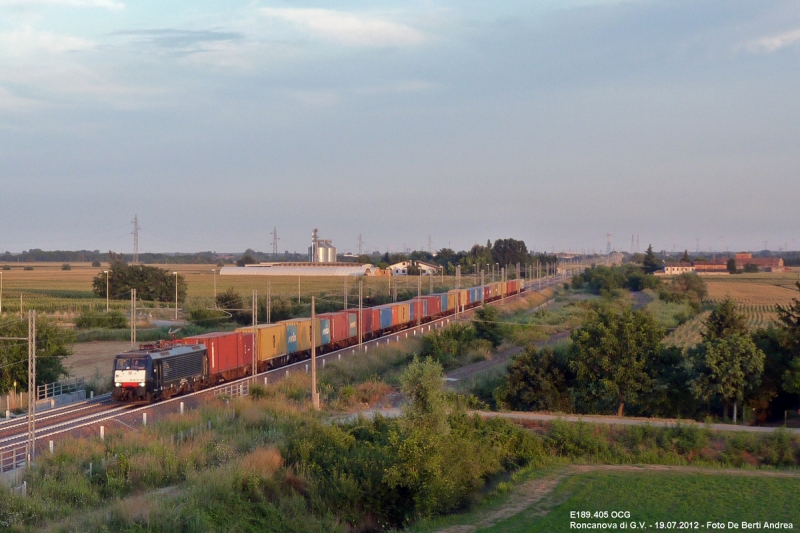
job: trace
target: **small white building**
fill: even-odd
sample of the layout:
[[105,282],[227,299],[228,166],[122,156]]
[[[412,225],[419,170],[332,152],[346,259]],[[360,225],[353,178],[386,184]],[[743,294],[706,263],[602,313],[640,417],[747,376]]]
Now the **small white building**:
[[664,274],[668,276],[674,275],[678,275],[689,272],[694,272],[696,267],[690,262],[666,262],[664,268]]
[[404,261],[389,266],[390,274],[397,276],[408,275],[408,271],[410,267],[415,266],[417,267],[422,275],[434,275],[441,268],[437,265],[421,261],[413,261],[410,260]]

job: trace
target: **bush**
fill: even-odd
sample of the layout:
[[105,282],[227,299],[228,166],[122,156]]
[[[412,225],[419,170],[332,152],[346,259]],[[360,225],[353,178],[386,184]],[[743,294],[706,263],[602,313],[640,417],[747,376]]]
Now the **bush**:
[[93,261],[91,265],[91,266],[96,268],[101,267],[101,262],[99,261]]
[[63,263],[65,264],[62,264],[61,269],[63,271],[67,271],[71,270],[71,265],[67,263]]
[[2,270],[7,271],[11,270],[11,269],[10,265],[3,265],[2,268]]
[[34,267],[29,265],[27,265],[23,267],[23,270],[28,271],[33,271],[34,269]]
[[117,329],[124,329],[129,327],[127,318],[121,311],[113,310],[108,313],[93,311],[85,311],[76,319],[75,323],[76,327],[85,329],[94,328]]
[[428,334],[423,337],[423,344],[420,354],[423,357],[429,357],[441,364],[446,370],[450,368],[456,359],[458,359],[467,354],[475,338],[475,330],[471,325],[459,323],[454,323],[442,330],[436,330]]

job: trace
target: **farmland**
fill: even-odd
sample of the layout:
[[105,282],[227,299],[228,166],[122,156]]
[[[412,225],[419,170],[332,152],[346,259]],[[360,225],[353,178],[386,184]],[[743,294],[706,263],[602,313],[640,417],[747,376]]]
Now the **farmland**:
[[[715,304],[728,298],[736,302],[738,311],[745,316],[748,327],[752,329],[765,328],[774,323],[777,318],[777,305],[790,305],[792,300],[800,297],[795,283],[800,280],[800,273],[794,272],[765,273],[746,275],[736,275],[717,278],[705,278],[708,288],[707,304]],[[690,347],[701,341],[702,322],[708,317],[708,310],[678,326],[667,338],[667,344],[683,347]]]
[[[19,313],[21,294],[23,309],[35,309],[67,321],[74,315],[86,310],[105,308],[106,299],[96,297],[92,291],[92,279],[109,266],[93,267],[89,264],[71,264],[71,270],[61,270],[61,264],[49,263],[10,264],[11,270],[3,270],[3,312]],[[298,277],[224,276],[214,273],[211,265],[197,265],[168,264],[155,266],[184,275],[188,285],[188,295],[180,307],[201,308],[213,306],[215,283],[218,294],[230,288],[247,297],[256,289],[260,296],[265,296],[269,290],[273,298],[297,299],[298,295],[304,303],[313,295],[321,299],[343,304],[346,283],[349,306],[358,306],[358,280],[354,278],[330,277],[300,277],[298,285]],[[418,281],[416,277],[368,277],[364,279],[364,297],[390,297],[390,285],[400,293],[407,291],[416,294]],[[433,290],[437,292],[453,288],[456,282],[454,275],[433,278]],[[128,294],[117,296],[109,302],[112,309],[128,310],[130,305]],[[461,285],[470,285],[480,283],[477,277],[464,275]],[[421,289],[424,294],[431,291],[431,278],[422,278]],[[148,302],[146,306],[168,308],[171,304],[160,304]],[[31,266],[34,270],[23,270]]]

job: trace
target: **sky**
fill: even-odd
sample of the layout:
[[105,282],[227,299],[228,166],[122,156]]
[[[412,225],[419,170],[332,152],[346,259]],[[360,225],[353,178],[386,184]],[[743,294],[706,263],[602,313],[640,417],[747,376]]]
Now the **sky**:
[[79,249],[133,251],[132,219],[139,215],[139,252],[271,251],[272,229],[277,228],[280,251],[305,250],[315,227],[341,251],[357,251],[359,234],[365,250],[396,251],[448,247],[461,250],[499,238],[523,239],[532,250],[604,251],[609,232],[614,250],[630,251],[632,235],[639,235],[640,249],[685,250],[737,250],[800,249],[800,82],[800,3],[795,1],[685,0],[550,0],[260,1],[0,0],[0,251]]

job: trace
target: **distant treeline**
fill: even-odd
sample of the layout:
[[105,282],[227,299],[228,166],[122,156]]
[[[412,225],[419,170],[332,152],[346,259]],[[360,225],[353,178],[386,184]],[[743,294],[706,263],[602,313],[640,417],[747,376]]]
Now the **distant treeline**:
[[[29,262],[57,262],[61,263],[102,262],[109,262],[109,252],[105,252],[85,250],[69,251],[64,250],[46,251],[39,249],[32,249],[18,254],[12,254],[7,251],[0,256],[0,263]],[[209,252],[196,252],[198,253],[184,254],[139,253],[139,263],[175,263],[198,264],[207,263],[212,264],[220,261],[220,254]],[[126,261],[132,261],[132,254],[122,254]]]
[[[473,273],[477,269],[488,270],[488,265],[498,265],[511,268],[518,263],[522,265],[540,265],[543,272],[546,266],[559,262],[554,254],[530,253],[524,241],[509,238],[486,242],[486,246],[477,244],[467,251],[457,251],[447,248],[440,249],[436,255],[423,251],[414,251],[407,254],[383,254],[361,255],[354,259],[358,262],[375,264],[383,268],[405,260],[422,261],[442,266],[447,274],[454,274],[456,266],[461,266],[463,273]],[[307,254],[285,251],[274,256],[270,253],[248,249],[242,253],[223,254],[209,251],[193,253],[139,253],[139,263],[150,264],[247,264],[274,261],[285,262],[308,261]],[[18,262],[47,262],[66,263],[97,262],[106,263],[110,261],[112,256],[121,258],[128,263],[133,261],[132,254],[117,254],[96,250],[60,251],[46,251],[39,249],[33,249],[17,254],[13,254],[7,251],[0,256],[0,264],[8,264]],[[340,260],[346,259],[340,253]]]

